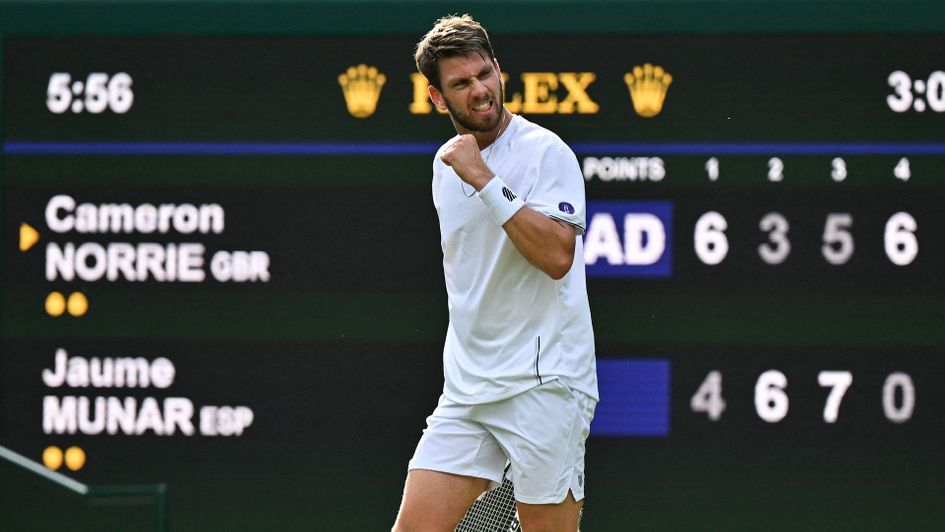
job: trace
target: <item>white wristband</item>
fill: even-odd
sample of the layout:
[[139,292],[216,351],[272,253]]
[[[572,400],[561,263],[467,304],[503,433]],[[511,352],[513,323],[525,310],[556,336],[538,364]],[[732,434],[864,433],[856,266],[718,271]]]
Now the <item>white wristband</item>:
[[494,221],[501,227],[520,209],[526,205],[506,184],[500,177],[494,176],[489,183],[478,192],[478,196],[483,203],[487,208]]

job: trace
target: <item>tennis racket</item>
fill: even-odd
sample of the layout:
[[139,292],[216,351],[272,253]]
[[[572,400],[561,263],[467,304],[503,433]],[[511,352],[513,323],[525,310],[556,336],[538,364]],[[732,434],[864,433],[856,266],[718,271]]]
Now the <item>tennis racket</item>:
[[483,493],[472,505],[456,528],[454,532],[522,532],[517,512],[513,484],[509,478],[507,469],[502,483],[498,486]]

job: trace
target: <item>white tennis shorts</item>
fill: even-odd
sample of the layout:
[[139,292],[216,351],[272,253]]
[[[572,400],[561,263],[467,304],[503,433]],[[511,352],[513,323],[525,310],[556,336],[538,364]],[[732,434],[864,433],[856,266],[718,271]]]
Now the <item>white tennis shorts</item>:
[[575,391],[556,379],[517,395],[497,402],[475,405],[457,404],[441,396],[437,407],[427,419],[427,425],[407,469],[423,469],[488,479],[496,483],[501,482],[507,461],[511,461],[510,472],[517,501],[529,504],[556,504],[565,500],[569,489],[576,501],[584,498],[585,474],[585,443],[596,404],[594,400],[585,394]]

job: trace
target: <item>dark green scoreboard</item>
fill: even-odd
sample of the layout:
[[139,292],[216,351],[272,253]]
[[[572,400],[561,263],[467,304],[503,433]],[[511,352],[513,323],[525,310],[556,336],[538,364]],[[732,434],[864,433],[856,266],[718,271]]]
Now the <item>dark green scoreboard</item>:
[[[352,8],[318,3],[296,6],[300,15],[325,15],[305,26],[283,5],[255,29],[237,12],[218,27],[171,19],[121,29],[74,12],[82,31],[68,31],[65,10],[44,30],[24,7],[2,37],[2,351],[0,355],[0,444],[87,484],[168,483],[171,529],[380,530],[392,524],[408,459],[442,385],[440,358],[447,320],[438,230],[429,187],[433,152],[454,130],[430,104],[412,61],[413,44],[445,6],[420,4],[414,18],[377,22],[399,11],[378,1],[369,25],[327,26]],[[549,2],[545,26],[518,4],[477,14],[490,29],[505,79],[506,106],[561,136],[575,151],[585,179],[589,212],[585,249],[602,396],[588,445],[587,530],[677,529],[930,529],[945,519],[945,226],[941,223],[945,184],[945,35],[901,12],[887,15],[853,2],[832,2],[850,18],[809,6],[777,25],[752,3],[702,6],[663,28],[582,15],[572,29],[557,10],[572,4]],[[0,529],[127,529],[128,521],[106,526],[113,508],[66,497],[30,476],[3,465]],[[195,21],[223,15],[204,4],[193,4]],[[637,4],[599,5],[628,20]],[[749,17],[728,33],[726,9]],[[164,13],[162,6],[138,6],[128,13]],[[680,16],[685,3],[669,3],[665,14]]]

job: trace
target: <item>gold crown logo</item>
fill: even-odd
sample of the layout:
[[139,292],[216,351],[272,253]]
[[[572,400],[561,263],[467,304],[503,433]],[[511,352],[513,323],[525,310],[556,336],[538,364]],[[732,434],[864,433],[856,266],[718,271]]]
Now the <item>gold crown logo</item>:
[[672,76],[661,67],[647,63],[642,66],[635,66],[632,73],[626,73],[624,79],[630,93],[634,108],[637,114],[643,117],[648,118],[655,116],[661,112],[668,89],[673,80]]
[[370,116],[375,112],[382,88],[386,80],[386,76],[378,72],[377,68],[363,64],[347,68],[346,72],[339,75],[338,80],[343,92],[348,111],[353,116],[359,118],[365,118]]

